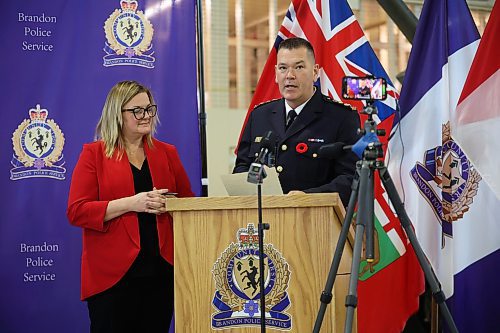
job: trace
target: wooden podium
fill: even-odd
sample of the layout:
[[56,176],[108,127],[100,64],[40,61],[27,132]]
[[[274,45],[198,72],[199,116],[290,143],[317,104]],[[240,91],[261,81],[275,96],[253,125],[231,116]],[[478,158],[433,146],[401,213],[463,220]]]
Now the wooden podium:
[[[173,198],[167,200],[167,206],[174,219],[175,273],[175,312],[176,332],[209,332],[223,329],[227,332],[260,332],[258,268],[258,239],[257,235],[258,217],[256,196],[238,197]],[[264,239],[266,259],[266,309],[272,313],[266,320],[266,330],[272,332],[283,330],[294,332],[312,332],[320,304],[320,296],[325,286],[345,212],[337,193],[284,196],[262,196],[263,222],[271,225],[265,233]],[[328,306],[323,322],[321,332],[342,332],[345,319],[345,296],[348,290],[352,252],[351,244],[346,243],[333,292],[333,300]]]

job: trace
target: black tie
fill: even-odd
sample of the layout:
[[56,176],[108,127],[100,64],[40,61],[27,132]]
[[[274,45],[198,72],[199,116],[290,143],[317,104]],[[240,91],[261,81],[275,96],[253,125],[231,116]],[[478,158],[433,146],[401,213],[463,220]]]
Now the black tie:
[[286,129],[288,129],[293,122],[296,117],[297,117],[297,113],[293,109],[288,112],[288,113],[286,121]]

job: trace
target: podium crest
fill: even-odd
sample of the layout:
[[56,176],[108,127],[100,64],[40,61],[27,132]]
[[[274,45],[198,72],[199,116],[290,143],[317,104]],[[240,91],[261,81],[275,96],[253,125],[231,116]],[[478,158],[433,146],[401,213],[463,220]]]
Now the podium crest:
[[254,224],[249,223],[246,228],[239,229],[236,234],[237,243],[231,243],[220,256],[214,264],[212,272],[216,287],[212,304],[217,311],[212,315],[212,329],[223,329],[234,327],[260,326],[261,315],[260,310],[260,278],[264,279],[266,306],[266,325],[279,330],[290,330],[292,326],[291,316],[284,311],[290,307],[290,301],[287,291],[289,286],[290,274],[289,265],[278,250],[271,244],[264,244],[264,277],[259,276],[259,236]]

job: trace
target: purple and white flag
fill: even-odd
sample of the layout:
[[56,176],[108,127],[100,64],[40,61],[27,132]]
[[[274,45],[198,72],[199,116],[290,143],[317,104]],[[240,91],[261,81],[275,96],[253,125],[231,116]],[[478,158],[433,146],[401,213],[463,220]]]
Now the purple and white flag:
[[405,207],[416,229],[417,237],[441,283],[453,316],[460,332],[492,332],[498,330],[496,298],[500,290],[495,271],[500,265],[500,222],[500,203],[488,185],[452,136],[453,130],[451,122],[463,87],[479,43],[480,37],[465,0],[435,0],[424,2],[422,13],[418,25],[400,98],[400,113],[392,130],[387,159],[390,173],[405,203]]

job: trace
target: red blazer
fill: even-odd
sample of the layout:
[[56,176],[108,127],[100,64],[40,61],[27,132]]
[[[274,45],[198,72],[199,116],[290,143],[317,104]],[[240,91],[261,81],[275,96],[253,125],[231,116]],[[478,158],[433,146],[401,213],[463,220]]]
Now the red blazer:
[[[81,154],[73,172],[68,202],[67,216],[71,224],[83,228],[83,242],[81,270],[81,296],[82,300],[110,288],[122,278],[137,257],[140,249],[140,239],[137,213],[129,212],[104,223],[105,212],[109,201],[135,195],[132,171],[127,155],[123,154],[121,161],[116,159],[117,151],[111,159],[106,157],[103,141],[83,145]],[[144,148],[151,174],[154,187],[178,193],[178,197],[194,196],[187,176],[174,146],[154,139],[154,145],[152,149],[144,142]],[[167,213],[157,216],[160,253],[169,263],[173,264],[173,228],[171,215]]]

